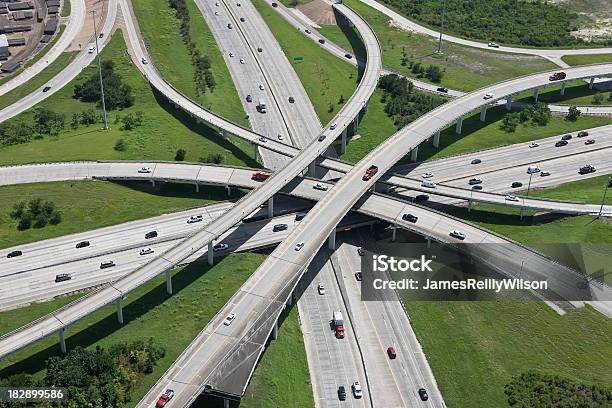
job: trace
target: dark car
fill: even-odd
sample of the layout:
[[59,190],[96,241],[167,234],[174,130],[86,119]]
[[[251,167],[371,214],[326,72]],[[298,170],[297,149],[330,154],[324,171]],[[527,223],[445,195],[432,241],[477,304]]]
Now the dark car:
[[286,230],[288,229],[288,225],[286,224],[277,224],[273,226],[273,232],[277,232]]
[[442,87],[438,87],[437,90],[438,92],[447,93],[448,93],[448,88]]
[[51,88],[50,86],[45,86],[42,91],[44,93],[48,92]]
[[481,185],[473,185],[472,188],[472,190],[482,190],[483,188],[483,186]]
[[588,136],[590,134],[586,131],[581,131],[577,133],[577,137],[579,137],[579,138]]
[[516,181],[511,184],[512,189],[513,188],[523,187],[522,186],[522,182],[518,182]]
[[596,170],[595,166],[590,165],[586,165],[582,167],[580,167],[579,172],[581,174],[587,174],[595,172]]
[[295,220],[298,221],[302,220],[306,215],[308,213],[304,212],[299,212],[301,213],[297,213],[295,217]]
[[360,272],[356,272],[355,275],[356,280],[358,281],[362,281],[363,277],[362,273]]
[[416,223],[418,219],[418,217],[412,214],[403,214],[402,219],[402,220],[407,221],[412,223]]
[[104,34],[102,33],[100,33],[98,37],[99,38],[103,38]]
[[319,43],[324,44],[325,43],[325,39],[322,39],[322,38],[318,40]]
[[264,50],[260,47],[259,46],[257,50],[259,51],[257,52],[261,52]]
[[416,196],[415,196],[413,201],[416,202],[421,202],[428,201],[429,197],[429,196],[425,194],[421,194]]
[[245,18],[243,17],[241,17],[240,20],[241,22],[245,22]]
[[151,231],[145,234],[145,239],[149,239],[157,237],[158,235],[157,231]]
[[418,393],[422,401],[426,401],[428,400],[428,396],[427,392],[424,388],[420,388],[418,391]]
[[481,159],[475,158],[477,159],[473,159],[471,162],[471,164],[476,165],[474,164],[479,164],[483,161]]
[[277,6],[278,8],[278,4],[275,2],[273,2],[272,5],[272,7],[276,8]]
[[352,59],[352,55],[348,53],[346,53],[345,56],[347,59]]
[[76,248],[82,248],[90,246],[90,242],[88,241],[82,241],[76,244]]
[[18,250],[16,250],[7,254],[7,258],[11,258],[15,257],[20,256],[22,255],[22,251]]
[[342,385],[341,384],[338,388],[338,397],[340,401],[342,401],[346,400],[346,390],[344,386]]
[[250,103],[251,101],[252,103],[252,97],[249,93],[246,97],[246,101]]
[[555,147],[559,147],[568,145],[568,141],[566,140],[560,140],[555,143]]
[[70,280],[72,279],[71,275],[66,273],[62,273],[64,274],[60,274],[56,275],[55,280],[56,284],[57,283],[65,281]]
[[388,355],[390,359],[396,359],[396,349],[393,347],[388,347],[387,352]]
[[571,134],[567,134],[563,136],[562,135],[562,140],[570,140],[572,139],[572,135]]
[[292,96],[291,95],[288,99],[289,103],[294,103],[295,101],[294,97]]
[[359,256],[364,256],[365,254],[365,250],[361,247],[360,246],[357,250]]
[[326,136],[325,134],[321,134],[318,138],[318,141],[321,142],[324,140],[325,140]]
[[100,269],[103,269],[113,267],[117,265],[112,260],[110,261],[105,261],[101,262],[100,267]]

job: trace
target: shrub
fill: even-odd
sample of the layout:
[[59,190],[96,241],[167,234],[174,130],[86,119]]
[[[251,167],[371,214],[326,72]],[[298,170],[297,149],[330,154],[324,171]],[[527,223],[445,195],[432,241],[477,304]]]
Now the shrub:
[[568,110],[568,114],[566,115],[566,119],[570,121],[576,121],[581,114],[581,111],[575,106],[570,106],[570,108]]
[[181,148],[177,150],[175,157],[175,161],[184,161],[186,155],[186,151],[183,149]]
[[127,145],[124,139],[120,139],[116,141],[114,148],[114,150],[119,151],[125,151],[127,146]]

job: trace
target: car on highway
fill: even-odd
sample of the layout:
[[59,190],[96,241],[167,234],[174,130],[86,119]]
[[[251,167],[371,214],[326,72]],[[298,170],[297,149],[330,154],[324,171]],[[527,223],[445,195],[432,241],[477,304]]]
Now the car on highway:
[[228,54],[230,58],[232,58],[236,55],[235,54],[231,52]]
[[7,254],[7,258],[11,258],[20,256],[22,255],[22,251],[18,250],[16,250]]
[[516,202],[520,200],[519,199],[517,196],[511,195],[506,195],[505,198],[505,200],[510,201]]
[[160,396],[156,404],[156,408],[161,408],[165,407],[168,402],[172,399],[174,395],[174,391],[171,389],[166,389],[164,393]]
[[330,126],[331,131],[332,130],[336,129],[337,125],[338,124],[334,122],[334,124],[333,122]]
[[499,48],[499,45],[497,43],[493,42],[489,42],[488,45],[488,47],[495,48]]
[[111,268],[109,267],[114,267],[115,265],[114,261],[110,260],[111,261],[104,261],[100,263],[100,269]]
[[195,223],[203,221],[203,216],[201,215],[192,215],[194,216],[190,216],[187,221],[188,224]]
[[593,139],[589,139],[585,141],[584,144],[586,145],[590,145],[595,143],[595,140]]
[[101,39],[102,37],[103,39],[104,33],[100,33],[98,37],[99,38]]
[[511,187],[514,188],[518,188],[523,186],[523,183],[522,182],[514,181],[516,182],[512,182]]
[[472,178],[468,180],[469,185],[473,185],[480,184],[482,183],[482,179],[478,178]]
[[268,178],[269,178],[271,174],[259,171],[257,171],[252,173],[251,179],[257,181],[264,181]]
[[151,173],[152,171],[153,170],[149,167],[141,167],[138,169],[138,173]]
[[248,94],[246,97],[246,101],[250,103],[251,101],[252,103],[252,95]]
[[355,273],[355,279],[358,281],[362,281],[363,277],[362,272],[358,271],[356,272]]
[[63,273],[55,276],[55,283],[63,282],[64,281],[71,280],[72,278],[73,277],[69,274],[67,273]]
[[263,51],[262,47],[259,47],[257,48],[258,52],[263,52]]
[[91,54],[95,51],[95,49],[93,45],[90,45],[88,48],[88,53]]
[[418,391],[419,396],[423,402],[428,400],[428,396],[427,392],[424,388],[420,388]]
[[388,347],[387,350],[387,354],[390,360],[391,359],[396,359],[397,355],[396,353],[396,349],[393,347]]
[[456,238],[460,240],[464,240],[466,236],[463,232],[456,230],[452,230],[449,235],[454,238]]
[[325,140],[326,136],[325,134],[322,134],[318,137],[318,141],[321,142]]
[[346,53],[345,56],[347,59],[352,59],[352,55],[348,53]]
[[562,136],[561,140],[570,140],[572,139],[572,135],[571,134],[567,134],[563,136]]
[[328,186],[322,183],[317,183],[313,185],[313,187],[315,190],[326,191],[328,190]]
[[324,295],[325,293],[325,288],[323,284],[321,283],[319,283],[317,287],[318,292],[320,295]]
[[90,242],[85,240],[85,241],[78,242],[75,247],[78,249],[78,248],[82,248],[90,246]]
[[338,387],[338,392],[337,390],[339,400],[342,401],[346,400],[346,390],[343,384]]
[[259,87],[260,90],[264,90],[264,88],[263,84],[260,84]]
[[427,180],[423,180],[421,184],[421,187],[432,188],[436,188],[436,184],[434,182]]
[[531,142],[529,145],[529,148],[534,148],[539,146],[539,144],[535,142]]
[[311,31],[308,29],[303,30],[306,32],[304,33],[311,34]]
[[480,159],[476,158],[472,160],[471,163],[473,165],[479,164],[483,161]]
[[273,226],[273,232],[277,232],[286,230],[288,229],[288,225],[286,224],[277,224]]
[[295,218],[296,221],[301,221],[307,214],[307,212],[298,212],[300,213],[296,213]]
[[245,18],[244,17],[240,17],[240,21],[243,22],[245,22]]
[[51,86],[45,86],[42,91],[44,93],[48,92],[51,88]]
[[474,185],[470,188],[472,188],[472,190],[482,190],[483,188],[483,186],[481,185]]
[[233,27],[231,23],[228,23],[227,26],[228,29],[232,29]]
[[436,90],[439,92],[444,93],[448,93],[448,88],[442,87],[438,87]]
[[565,79],[566,77],[566,73],[564,72],[556,72],[549,76],[549,81],[553,81]]
[[577,133],[577,137],[581,138],[584,137],[588,136],[590,134],[586,131],[580,131]]
[[494,97],[494,93],[493,93],[489,92],[491,93],[486,93],[483,97],[483,99],[488,100],[488,99],[492,99]]
[[362,180],[365,181],[366,181],[370,180],[373,176],[377,174],[378,170],[378,167],[374,165],[371,165],[364,173],[363,177],[362,175]]
[[233,312],[226,316],[226,317],[223,324],[226,326],[229,326],[234,321],[236,317],[236,313]]
[[566,140],[560,140],[555,143],[555,147],[559,147],[568,145],[568,141]]
[[539,173],[541,171],[539,167],[533,165],[529,165],[527,170],[527,174],[532,174]]
[[272,2],[274,3],[271,3],[272,7],[276,8],[277,6],[278,8],[278,4],[276,2]]
[[277,136],[278,140],[283,140],[284,139],[283,135],[279,134]]
[[245,64],[245,60],[243,59],[241,59],[239,60],[240,64]]
[[596,171],[596,167],[592,165],[588,164],[590,165],[587,165],[580,167],[579,172],[581,174],[587,174],[592,173]]
[[352,385],[352,391],[355,398],[358,399],[362,398],[363,394],[362,388],[359,382],[360,381],[355,381]]
[[416,196],[415,196],[413,200],[415,202],[422,202],[427,201],[429,200],[429,196],[426,194],[420,194]]
[[146,65],[148,64],[148,60],[146,58],[142,58],[141,60],[142,64]]
[[150,248],[144,248],[140,250],[139,254],[141,255],[145,255],[154,253],[154,250]]
[[158,235],[157,231],[151,231],[145,234],[145,239],[149,239],[157,237]]
[[219,12],[217,11],[215,11],[214,14],[215,16],[219,16]]
[[291,95],[288,99],[289,104],[290,103],[294,103],[295,102],[295,98],[292,96]]
[[435,175],[431,172],[427,172],[422,174],[422,178],[430,178],[434,176]]
[[326,42],[325,39],[321,38],[317,40],[319,41],[318,42],[322,44],[324,44]]
[[213,251],[216,252],[225,250],[229,248],[229,245],[224,243],[220,243],[213,246]]
[[542,177],[550,176],[551,173],[548,171],[541,171],[540,174],[541,178]]
[[300,242],[296,244],[294,248],[295,251],[299,251],[303,248],[304,244],[304,242]]
[[418,217],[412,214],[407,213],[402,215],[402,220],[413,223],[416,223],[418,219]]

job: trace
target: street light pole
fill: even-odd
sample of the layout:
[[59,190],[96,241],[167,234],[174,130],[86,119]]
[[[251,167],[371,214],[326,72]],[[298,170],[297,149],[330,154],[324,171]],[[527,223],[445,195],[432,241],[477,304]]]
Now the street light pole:
[[601,217],[602,212],[604,204],[606,199],[607,193],[608,188],[611,186],[612,182],[612,177],[609,177],[605,187],[604,193],[601,204],[599,212],[598,217]]
[[95,10],[92,10],[92,15],[94,30],[94,35],[96,50],[97,61],[99,69],[99,78],[101,94],[102,101],[102,105],[104,120],[104,126],[103,130],[108,130],[107,114],[105,104],[104,88],[103,85],[102,72],[99,52],[98,43],[98,36],[96,28],[95,14]]
[[447,4],[447,0],[443,0],[443,6],[441,20],[441,25],[440,30],[438,47],[437,52],[439,55],[441,52],[442,44],[442,40],[444,28],[444,21],[446,8]]

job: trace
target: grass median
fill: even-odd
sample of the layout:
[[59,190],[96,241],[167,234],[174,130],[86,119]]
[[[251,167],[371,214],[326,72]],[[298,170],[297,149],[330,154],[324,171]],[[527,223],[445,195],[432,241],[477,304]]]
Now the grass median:
[[563,61],[572,66],[576,66],[594,64],[612,63],[612,54],[582,54],[580,55],[566,55],[561,58]]

